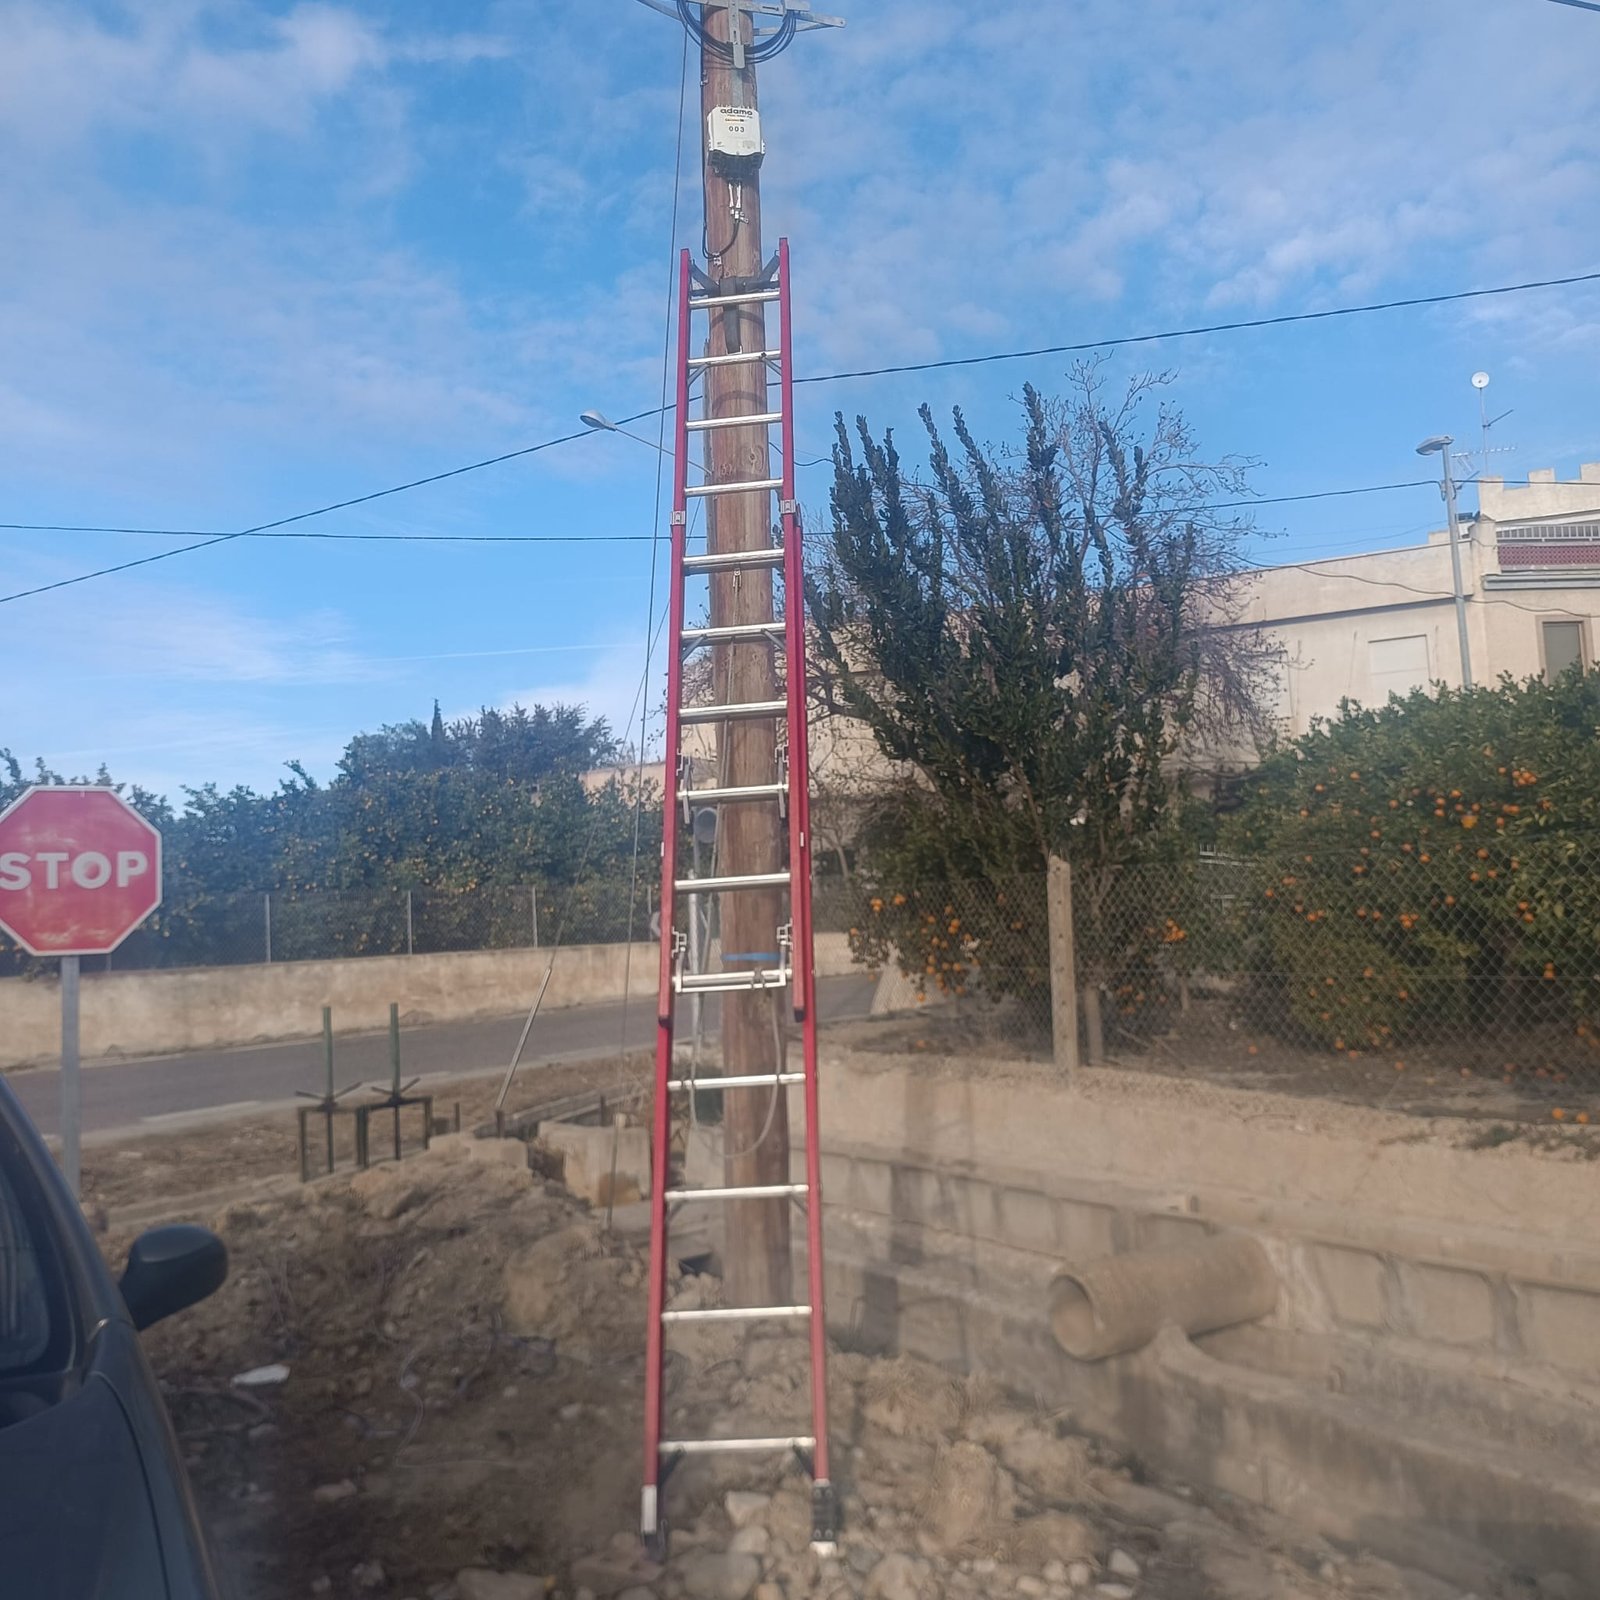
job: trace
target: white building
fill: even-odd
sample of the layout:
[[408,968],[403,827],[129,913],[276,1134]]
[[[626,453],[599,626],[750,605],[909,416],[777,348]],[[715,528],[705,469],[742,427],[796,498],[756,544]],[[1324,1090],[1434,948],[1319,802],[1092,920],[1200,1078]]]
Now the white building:
[[[1448,536],[1440,530],[1420,546],[1288,564],[1263,570],[1250,587],[1238,626],[1258,628],[1278,652],[1278,714],[1287,734],[1303,734],[1315,716],[1335,716],[1344,697],[1371,707],[1434,682],[1459,687],[1462,677]],[[1588,463],[1574,481],[1557,481],[1554,470],[1534,471],[1526,486],[1510,487],[1495,478],[1478,482],[1479,513],[1461,518],[1462,585],[1467,601],[1468,644],[1473,681],[1486,686],[1507,673],[1518,679],[1593,660],[1600,633],[1600,463]]]
[[[1314,717],[1335,717],[1344,698],[1370,707],[1438,682],[1457,688],[1462,680],[1448,536],[1442,529],[1417,546],[1274,566],[1252,576],[1235,628],[1257,630],[1276,655],[1278,726],[1290,738],[1307,731]],[[1477,481],[1478,512],[1461,516],[1461,560],[1473,681],[1480,685],[1560,670],[1577,660],[1590,665],[1600,644],[1600,463],[1587,463],[1576,480],[1561,482],[1552,469],[1532,472],[1525,487],[1493,478]],[[834,848],[851,830],[854,805],[911,777],[884,760],[866,726],[847,717],[814,718],[811,736],[813,780],[834,806],[816,814],[819,849]],[[698,784],[715,781],[715,730],[702,726],[684,729]],[[601,768],[583,776],[591,791],[616,778],[628,789],[636,773],[631,769]],[[1252,751],[1234,749],[1199,760],[1197,767],[1253,765]],[[658,760],[645,766],[644,779],[659,794],[667,789],[667,774]]]

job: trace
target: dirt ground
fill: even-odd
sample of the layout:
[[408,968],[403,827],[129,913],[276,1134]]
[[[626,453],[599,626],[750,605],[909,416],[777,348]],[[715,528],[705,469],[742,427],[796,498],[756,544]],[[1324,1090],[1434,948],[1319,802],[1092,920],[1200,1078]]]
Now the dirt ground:
[[[619,1594],[626,1600],[971,1600],[991,1595],[1110,1600],[1456,1600],[1457,1591],[1306,1535],[1255,1509],[1152,1483],[1053,1416],[930,1368],[838,1351],[830,1361],[832,1421],[846,1528],[836,1560],[811,1553],[805,1483],[795,1466],[747,1456],[691,1458],[670,1478],[666,1502],[676,1531],[664,1570],[644,1563],[637,1542],[646,1259],[635,1231],[613,1231],[535,1167],[518,1141],[445,1141],[434,1152],[202,1215],[226,1238],[233,1270],[214,1299],[153,1329],[146,1338],[235,1600],[294,1600],[314,1594],[382,1600],[591,1600]],[[668,1431],[807,1432],[804,1343],[716,1323],[673,1327],[668,1368]],[[678,1308],[719,1304],[720,1282],[673,1267],[670,1302]],[[234,1380],[272,1363],[288,1369],[282,1381],[250,1386]],[[187,1180],[178,1150],[152,1139],[163,1163]],[[105,1242],[112,1261],[124,1258],[129,1235],[115,1229]]]
[[[1378,1052],[1314,1050],[1242,1024],[1229,1008],[1214,1000],[1196,999],[1188,1012],[1172,1011],[1165,1032],[1140,1036],[1111,1027],[1107,1041],[1107,1067],[1230,1089],[1255,1089],[1300,1098],[1371,1107],[1429,1118],[1458,1118],[1509,1125],[1506,1136],[1537,1142],[1541,1128],[1594,1128],[1595,1141],[1587,1146],[1600,1156],[1600,1064],[1575,1066],[1569,1036],[1552,1039],[1531,1034],[1514,1041],[1485,1036]],[[829,1028],[829,1039],[852,1048],[897,1054],[948,1056],[975,1053],[991,1058],[1041,1062],[1050,1059],[1049,1037],[1037,1027],[1019,1028],[1014,1014],[977,1000]]]

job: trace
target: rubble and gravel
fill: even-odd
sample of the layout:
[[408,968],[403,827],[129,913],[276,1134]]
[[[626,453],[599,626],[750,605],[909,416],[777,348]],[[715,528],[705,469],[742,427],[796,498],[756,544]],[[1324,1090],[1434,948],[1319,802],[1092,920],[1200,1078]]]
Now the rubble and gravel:
[[[647,1561],[637,1539],[646,1262],[639,1240],[615,1232],[522,1160],[479,1161],[451,1147],[209,1218],[230,1246],[231,1280],[210,1302],[153,1330],[147,1339],[224,1566],[242,1600],[669,1600],[969,1600],[998,1595],[1060,1600],[1464,1600],[1459,1591],[1307,1534],[1257,1509],[1137,1480],[1131,1465],[1054,1416],[996,1389],[918,1364],[835,1350],[830,1361],[830,1409],[844,1519],[836,1558],[811,1550],[809,1489],[794,1465],[741,1456],[688,1458],[672,1476],[666,1496],[675,1531],[665,1567]],[[675,1325],[667,1371],[669,1428],[805,1432],[808,1387],[805,1342],[715,1322]],[[683,1274],[671,1286],[676,1307],[719,1303],[716,1278]],[[283,1384],[243,1393],[230,1376],[276,1361],[291,1371]]]

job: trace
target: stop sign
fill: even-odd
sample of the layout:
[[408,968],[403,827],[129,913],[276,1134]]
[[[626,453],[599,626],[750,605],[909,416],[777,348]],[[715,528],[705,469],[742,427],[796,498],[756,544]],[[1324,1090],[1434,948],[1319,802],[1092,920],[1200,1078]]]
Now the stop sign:
[[112,951],[159,905],[161,898],[161,840],[159,832],[114,791],[103,786],[35,786],[0,814],[0,927],[34,956],[100,955]]

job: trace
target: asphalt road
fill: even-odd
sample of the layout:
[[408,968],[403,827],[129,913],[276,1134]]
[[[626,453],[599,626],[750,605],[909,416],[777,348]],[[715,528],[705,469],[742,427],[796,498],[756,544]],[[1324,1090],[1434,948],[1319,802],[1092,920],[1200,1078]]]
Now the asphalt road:
[[[181,1126],[184,1122],[234,1113],[245,1115],[294,1098],[298,1090],[322,1091],[324,1080],[321,1040],[95,1063],[81,1070],[84,1134]],[[402,1076],[441,1079],[505,1070],[526,1018],[524,1014],[485,1021],[432,1025],[402,1030]],[[620,1001],[548,1011],[537,1019],[522,1058],[522,1072],[536,1063],[615,1053],[624,1043],[624,1009]],[[335,1085],[387,1081],[390,1072],[388,1034],[382,1032],[336,1037]],[[58,1070],[46,1068],[11,1074],[7,1080],[44,1134],[59,1131],[60,1093]],[[819,1018],[824,1021],[866,1015],[874,985],[870,977],[850,976],[819,980]],[[654,1038],[654,996],[648,993],[631,1000],[626,1009],[626,1049],[647,1048]],[[706,1032],[716,1032],[716,1000],[707,1001]],[[680,1008],[680,1038],[687,1026],[686,1008]]]

